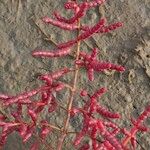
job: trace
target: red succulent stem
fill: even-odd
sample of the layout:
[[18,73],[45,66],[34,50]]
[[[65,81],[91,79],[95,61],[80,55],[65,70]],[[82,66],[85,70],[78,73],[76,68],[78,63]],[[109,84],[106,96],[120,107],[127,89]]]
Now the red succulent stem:
[[137,119],[135,122],[136,122],[133,127],[133,129],[132,127],[129,133],[131,133],[125,137],[122,142],[123,146],[126,146],[131,140],[131,138],[135,137],[136,134],[139,130],[139,128],[137,127],[141,126],[141,125],[145,120],[149,115],[150,117],[150,105],[148,105],[143,112]]
[[136,127],[133,127],[130,131],[131,135],[126,136],[123,140],[122,143],[122,144],[125,148],[126,146],[131,140],[131,138],[135,136],[138,130]]
[[[80,24],[80,19],[85,15],[87,10],[98,5],[100,5],[106,1],[104,0],[84,0],[78,3],[77,0],[69,0],[64,4],[65,9],[68,9],[72,10],[74,14],[72,18],[67,19],[56,12],[54,13],[56,20],[46,17],[42,19],[46,24],[51,24],[64,30],[74,31],[79,31],[76,38],[60,44],[55,44],[58,48],[51,51],[45,50],[36,50],[32,52],[32,56],[37,57],[45,57],[52,58],[70,55],[71,51],[71,47],[75,44],[77,45],[75,61],[73,70],[69,68],[65,68],[46,74],[40,75],[39,79],[44,81],[44,85],[30,91],[22,93],[16,96],[11,96],[4,94],[0,94],[0,100],[5,108],[14,104],[16,105],[16,110],[10,113],[12,120],[0,110],[2,114],[0,117],[0,126],[2,129],[0,140],[0,150],[2,145],[4,145],[7,139],[8,135],[15,131],[19,133],[24,143],[28,141],[35,133],[39,136],[35,142],[31,145],[30,150],[37,150],[40,142],[47,146],[48,150],[52,148],[46,143],[46,137],[54,130],[60,132],[60,137],[57,144],[57,150],[62,150],[64,141],[69,133],[76,133],[76,137],[73,143],[76,149],[80,146],[79,150],[87,150],[91,149],[96,150],[127,150],[127,144],[131,141],[132,148],[136,149],[136,134],[139,130],[144,132],[149,130],[143,123],[146,118],[150,115],[150,104],[137,119],[131,119],[133,126],[129,131],[121,128],[109,119],[116,119],[120,118],[120,114],[109,111],[109,110],[101,105],[98,100],[106,90],[105,88],[101,88],[95,91],[93,95],[91,95],[85,90],[81,90],[80,96],[86,98],[84,106],[79,108],[73,107],[73,102],[77,87],[79,72],[80,67],[84,67],[87,71],[89,80],[94,81],[94,72],[101,72],[107,69],[122,72],[126,70],[123,66],[114,64],[109,62],[101,61],[97,60],[98,51],[95,47],[90,55],[84,51],[80,52],[81,41],[89,38],[96,33],[108,33],[124,25],[120,21],[106,26],[105,24],[106,20],[104,18],[100,19],[98,23],[91,27]],[[48,108],[48,113],[55,112],[58,106],[66,111],[66,115],[62,128],[48,123],[47,119],[40,120],[40,114],[44,109],[46,105]],[[69,123],[71,118],[78,113],[83,115],[83,125],[81,131],[77,132],[69,132]],[[54,94],[67,87],[70,91],[70,95],[67,104],[67,108],[64,108],[57,100]],[[62,82],[58,79],[72,71],[74,73],[73,78],[72,85],[70,85]],[[24,114],[23,107],[25,105],[27,109],[27,114],[29,118],[29,122],[24,121],[23,112]],[[82,143],[85,136],[89,136],[91,143],[86,143],[81,146]],[[122,141],[116,136],[121,133],[125,134],[125,138]],[[31,101],[36,96],[40,96],[40,101]],[[99,135],[102,137],[103,141],[98,140]],[[94,116],[95,114],[102,116],[99,118]],[[37,127],[39,127],[41,131],[36,131]]]

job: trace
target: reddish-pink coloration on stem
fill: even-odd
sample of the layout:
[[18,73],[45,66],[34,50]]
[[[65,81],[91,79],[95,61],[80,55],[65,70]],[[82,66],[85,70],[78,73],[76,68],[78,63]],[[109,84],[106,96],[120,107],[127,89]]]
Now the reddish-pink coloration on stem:
[[69,54],[70,54],[71,49],[69,48],[64,48],[60,49],[51,51],[45,50],[47,51],[43,50],[36,50],[32,52],[32,56],[37,57],[50,57],[48,58],[56,57],[60,57],[65,56]]
[[144,132],[148,132],[149,128],[144,125],[138,124],[136,120],[132,118],[131,117],[131,121],[134,126],[140,131]]
[[86,90],[82,90],[80,94],[82,96],[87,96],[88,94]]
[[62,29],[66,30],[70,30],[70,31],[78,29],[78,26],[74,24],[70,24],[62,22],[55,20],[52,19],[48,17],[44,17],[43,19],[42,17],[42,21],[48,24],[51,24],[56,26]]
[[0,95],[0,99],[3,100],[9,99],[11,97],[9,95],[1,94]]
[[50,105],[48,109],[49,114],[50,113],[56,110],[57,106],[58,105],[56,100],[54,96],[53,96],[51,100]]
[[56,92],[60,91],[65,88],[65,87],[64,83],[59,82],[55,84],[54,85],[53,90]]
[[45,87],[41,87],[31,91],[27,92],[25,92],[17,96],[11,98],[4,102],[4,105],[7,106],[12,104],[13,103],[17,103],[17,102],[22,100],[27,99],[35,95],[40,92],[45,90],[49,88],[50,87],[43,86]]
[[104,108],[99,105],[99,107],[98,105],[96,109],[97,113],[98,113],[103,116],[109,118],[116,119],[121,117],[120,114],[116,113],[113,113],[108,110]]
[[89,150],[90,149],[90,145],[88,144],[83,144],[85,145],[81,146],[79,150]]
[[110,24],[112,25],[102,27],[97,33],[107,33],[117,29],[123,26],[123,23],[121,22],[116,22],[118,23]]
[[109,150],[115,150],[115,149],[108,141],[104,141],[100,147],[102,150],[104,149]]
[[96,91],[91,97],[92,98],[96,99],[102,96],[107,90],[106,88],[101,88],[97,90]]
[[88,30],[84,32],[75,39],[69,41],[64,43],[59,44],[58,47],[59,48],[66,48],[71,46],[75,44],[80,41],[81,41],[90,37],[95,33],[102,28],[105,23],[105,19],[100,19],[99,22]]
[[52,131],[52,128],[49,127],[45,124],[48,124],[48,122],[44,120],[42,122],[41,120],[42,126],[40,136],[42,139],[45,139],[48,134]]
[[65,3],[64,6],[66,9],[75,9],[79,6],[78,5],[75,1],[69,1]]
[[60,69],[59,70],[54,72],[54,73],[51,74],[52,79],[55,80],[59,79],[61,77],[71,71],[69,70],[71,69],[64,67],[66,68]]
[[30,148],[30,150],[38,150],[39,146],[39,144],[40,143],[36,142],[32,144]]
[[119,72],[121,72],[125,71],[125,68],[122,66],[113,64],[109,62],[102,62],[97,60],[97,58],[96,58],[98,53],[96,48],[94,48],[90,56],[89,54],[88,54],[84,52],[80,52],[80,56],[81,60],[80,59],[75,62],[78,65],[82,67],[85,67],[87,69],[88,75],[89,80],[92,81],[94,80],[94,71],[103,71],[107,69],[108,70],[115,70]]
[[121,145],[117,138],[112,135],[107,131],[105,130],[106,131],[102,132],[103,137],[104,135],[105,140],[106,140],[115,148],[117,149],[115,150],[124,150],[123,145],[122,147],[122,143]]
[[115,70],[119,72],[121,72],[125,71],[125,68],[122,66],[113,64],[109,64],[111,65],[110,68],[110,69]]
[[[107,26],[104,25],[101,29],[100,29],[95,33],[108,33],[117,29],[123,26],[123,23],[121,22],[116,22],[118,23],[114,23]],[[88,26],[82,25],[81,28],[81,30],[86,31],[87,31],[91,28]]]
[[44,74],[39,76],[39,79],[42,80],[46,81],[46,84],[50,86],[51,86],[54,81],[54,80],[58,80],[59,78],[63,76],[69,72],[70,72],[70,69],[66,68],[65,68],[58,70],[54,72],[52,72],[48,74]]
[[20,129],[19,127],[19,132],[21,137],[24,138],[25,135],[28,129],[28,126],[25,124],[21,124]]
[[28,113],[34,123],[36,123],[37,117],[37,115],[33,110],[29,109],[28,108]]
[[[74,109],[74,112],[75,114],[80,112],[83,114],[84,120],[83,127],[81,131],[76,137],[74,143],[75,146],[79,145],[84,136],[87,135],[91,136],[91,138],[96,138],[96,137],[98,133],[102,135],[105,139],[106,140],[110,142],[115,148],[119,150],[119,148],[123,150],[122,146],[119,142],[114,136],[116,135],[114,131],[114,133],[112,136],[107,130],[106,132],[106,127],[111,127],[117,129],[119,129],[113,123],[105,122],[104,121],[99,119],[95,119],[91,118],[93,113],[97,112],[101,115],[106,117],[107,118],[119,118],[120,116],[120,115],[116,113],[112,113],[107,110],[99,105],[96,99],[103,94],[106,90],[105,88],[101,88],[95,92],[91,97],[90,95],[90,104],[87,100],[87,105],[86,103],[82,110],[82,108],[78,109]],[[97,149],[100,145],[94,140],[92,140],[93,144],[93,149]],[[91,133],[89,132],[92,131]],[[117,131],[116,133],[118,133]],[[113,144],[112,142],[113,140]]]
[[28,141],[31,137],[35,129],[35,127],[33,126],[29,127],[31,126],[28,126],[27,130],[24,136],[23,137],[23,141],[24,143]]
[[[143,112],[137,119],[133,121],[133,120],[132,118],[132,122],[134,126],[130,129],[132,130],[128,131],[125,129],[122,130],[123,132],[126,136],[122,143],[123,143],[124,146],[128,141],[131,141],[132,146],[135,147],[136,147],[136,134],[138,131],[142,131],[141,128],[143,128],[141,124],[143,124],[143,123],[150,115],[150,105],[148,105]],[[145,131],[144,129],[143,131]]]
[[0,115],[0,121],[4,121],[7,117],[1,114]]
[[64,19],[66,18],[62,17],[61,16],[58,12],[54,12],[54,14],[58,21],[63,22],[68,24],[72,24],[76,22],[77,22],[77,20],[84,16],[86,12],[87,4],[86,3],[82,3],[80,7],[79,5],[79,9],[78,7],[79,10],[73,17],[69,19]]
[[78,11],[73,17],[69,19],[65,19],[63,16],[62,18],[58,12],[54,12],[54,14],[58,21],[63,22],[68,24],[72,24],[78,21],[78,19],[79,19],[85,15],[86,11],[86,5],[87,7],[86,3],[82,3],[81,6],[78,7]]
[[94,79],[94,69],[93,68],[89,68],[88,71],[88,77],[90,81],[93,81]]
[[[43,17],[43,23],[51,24],[64,30],[77,31],[78,33],[76,38],[57,45],[57,48],[51,51],[39,50],[32,51],[32,56],[37,57],[47,57],[52,58],[66,56],[71,53],[71,49],[74,44],[77,44],[77,48],[75,56],[76,57],[72,68],[65,67],[50,73],[40,75],[38,79],[44,81],[41,86],[33,90],[21,93],[16,96],[10,96],[6,94],[0,94],[1,106],[4,106],[4,110],[9,109],[9,116],[1,109],[0,120],[1,133],[0,144],[2,147],[6,142],[8,135],[14,132],[18,132],[24,143],[29,141],[32,136],[39,135],[39,136],[30,147],[30,150],[37,150],[50,133],[54,130],[59,131],[61,135],[57,145],[57,150],[62,150],[63,144],[67,135],[73,132],[69,132],[69,125],[72,118],[76,115],[82,115],[83,121],[81,127],[75,135],[75,139],[73,141],[74,148],[81,150],[128,150],[127,145],[129,141],[135,150],[137,144],[136,141],[136,136],[137,132],[146,132],[150,129],[143,123],[150,115],[150,105],[146,107],[142,114],[137,119],[131,118],[133,126],[129,131],[124,128],[120,128],[112,119],[116,119],[120,118],[120,114],[116,112],[111,112],[100,104],[99,99],[106,91],[106,88],[100,88],[91,94],[84,90],[79,93],[77,87],[78,74],[81,66],[87,70],[89,80],[94,81],[94,72],[100,72],[106,70],[115,70],[119,72],[126,71],[123,66],[97,60],[98,48],[93,48],[91,54],[81,51],[80,42],[91,37],[94,34],[103,33],[107,33],[117,29],[118,28],[123,26],[123,23],[119,22],[108,25],[106,25],[106,19],[100,19],[98,23],[92,26],[82,25],[80,21],[85,15],[88,9],[98,6],[105,2],[105,0],[84,0],[79,2],[76,0],[68,0],[64,5],[65,9],[68,10],[73,11],[73,16],[68,19],[62,16],[60,12],[56,12],[54,13],[56,20],[54,20],[48,17]],[[40,119],[41,114],[45,108],[48,109],[48,113],[56,113],[58,109],[57,108],[65,110],[67,116],[62,127],[55,126],[48,123],[47,116],[42,116],[42,122]],[[69,88],[70,92],[70,95],[66,105],[61,105],[57,100],[58,93],[65,88]],[[60,78],[70,72],[73,72],[74,78],[72,84],[62,82]],[[74,106],[74,101],[77,95],[78,94],[83,97],[84,104],[82,107]],[[119,139],[118,135],[122,134],[126,137],[123,139]],[[27,114],[29,119],[26,123],[24,115]],[[84,141],[85,137],[88,137],[88,141]],[[14,104],[17,107],[10,107]],[[26,112],[25,112],[24,107],[26,108]],[[67,105],[67,108],[63,107]]]
[[87,3],[87,7],[90,8],[91,7],[95,7],[104,3],[106,1],[104,0],[94,0],[90,2],[84,2]]

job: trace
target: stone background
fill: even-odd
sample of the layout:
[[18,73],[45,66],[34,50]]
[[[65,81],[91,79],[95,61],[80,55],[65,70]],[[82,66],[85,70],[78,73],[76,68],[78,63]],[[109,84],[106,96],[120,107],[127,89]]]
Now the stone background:
[[[87,15],[82,22],[90,25],[94,25],[98,21],[100,17],[106,17],[109,23],[120,21],[124,22],[124,27],[108,34],[102,35],[95,35],[90,39],[85,42],[92,47],[97,46],[100,50],[99,58],[102,60],[106,60],[126,66],[126,71],[122,74],[110,72],[95,74],[95,81],[91,83],[87,80],[85,71],[81,69],[78,86],[79,87],[87,88],[90,93],[99,87],[107,86],[108,92],[101,98],[101,103],[112,111],[120,112],[122,119],[118,123],[122,126],[130,127],[131,124],[129,119],[131,115],[136,117],[141,113],[144,108],[150,101],[150,0],[107,0],[107,2],[101,7],[88,11]],[[65,16],[71,16],[71,13],[63,9],[63,4],[66,0],[0,0],[0,92],[14,94],[39,86],[40,82],[36,78],[39,74],[50,71],[55,70],[64,66],[71,66],[72,59],[70,58],[52,59],[54,60],[47,59],[33,58],[31,55],[31,51],[37,48],[48,49],[52,49],[56,46],[44,38],[51,36],[54,41],[59,42],[65,41],[74,37],[77,33],[66,32],[50,25],[46,25],[41,22],[40,18],[46,15],[51,17],[54,10],[61,10],[61,13]],[[14,133],[9,136],[9,137],[3,150],[28,150],[30,143],[30,141],[24,146],[18,134]],[[138,146],[137,150],[150,150],[150,133],[142,134],[138,134],[137,143],[138,141]],[[46,115],[54,123],[61,126],[62,125],[65,112],[58,110],[57,114]],[[57,96],[58,100],[65,106],[69,91],[65,90]],[[71,119],[71,129],[80,129],[82,118]],[[59,134],[54,132],[48,139],[47,141],[56,145]],[[66,139],[63,150],[74,149],[70,141],[73,136],[71,136]],[[82,106],[82,102],[77,95],[74,99],[74,105]],[[83,41],[81,50],[91,51],[89,47]],[[63,80],[67,82],[71,81],[72,75],[65,77]],[[45,146],[41,145],[41,150],[46,150]],[[150,118],[146,123],[150,125]],[[46,110],[41,116],[42,117],[46,114]]]

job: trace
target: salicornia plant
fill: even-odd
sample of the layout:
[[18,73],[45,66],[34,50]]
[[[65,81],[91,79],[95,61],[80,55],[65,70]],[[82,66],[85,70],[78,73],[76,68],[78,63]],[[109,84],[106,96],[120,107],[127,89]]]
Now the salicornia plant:
[[[64,9],[73,11],[73,16],[68,19],[62,16],[59,12],[55,11],[53,15],[53,19],[46,16],[42,18],[42,21],[47,24],[53,25],[64,30],[66,30],[77,33],[76,38],[67,41],[63,43],[57,44],[55,50],[39,50],[37,49],[32,52],[32,56],[52,59],[56,57],[66,57],[71,55],[72,57],[73,64],[71,68],[64,64],[64,68],[58,69],[56,71],[45,74],[39,75],[38,79],[42,81],[42,85],[30,91],[19,94],[15,96],[4,94],[0,94],[0,100],[4,109],[9,109],[10,111],[11,118],[4,114],[0,114],[0,126],[2,130],[0,135],[0,143],[2,147],[7,139],[8,135],[15,131],[16,133],[17,131],[25,144],[32,136],[36,139],[31,146],[30,150],[36,150],[40,149],[40,144],[44,145],[48,149],[56,149],[51,145],[47,145],[46,138],[54,131],[58,131],[60,134],[57,144],[57,150],[62,150],[63,148],[64,141],[69,134],[75,134],[74,139],[72,139],[72,144],[75,149],[84,150],[127,150],[136,149],[136,136],[137,132],[144,132],[148,131],[148,127],[144,126],[144,122],[150,114],[150,105],[146,107],[142,114],[137,118],[131,118],[131,120],[133,127],[129,130],[116,124],[114,120],[122,118],[120,114],[110,111],[99,103],[99,98],[108,90],[104,87],[99,87],[90,94],[85,88],[81,89],[78,88],[79,76],[79,72],[81,68],[86,70],[88,79],[91,84],[94,79],[94,73],[97,72],[101,73],[107,70],[113,70],[119,72],[124,72],[125,68],[120,65],[98,59],[98,55],[100,51],[97,47],[94,47],[90,53],[81,50],[81,42],[91,37],[95,34],[101,35],[102,34],[111,32],[123,26],[123,23],[117,22],[107,25],[106,18],[100,18],[98,22],[94,25],[86,25],[81,23],[81,19],[85,16],[88,10],[99,5],[103,4],[106,0],[83,0],[79,2],[76,0],[68,0],[64,5]],[[65,118],[58,118],[64,122],[61,127],[55,125],[46,118],[42,118],[39,117],[45,108],[48,108],[47,113],[56,113],[57,108],[63,109],[67,114]],[[77,115],[81,115],[83,119],[80,131],[77,132],[69,130],[70,120]],[[70,90],[66,108],[62,106],[56,98],[56,96],[60,91],[66,89]],[[72,101],[76,101],[75,95],[79,95],[84,104],[83,107],[74,106]],[[72,73],[73,77],[72,81],[67,83],[59,80],[70,73]],[[26,107],[26,116],[31,119],[26,120],[23,116],[25,115],[22,107]],[[14,105],[16,109],[12,109],[12,105]],[[85,138],[89,140],[85,142]],[[76,45],[76,48],[72,46]]]

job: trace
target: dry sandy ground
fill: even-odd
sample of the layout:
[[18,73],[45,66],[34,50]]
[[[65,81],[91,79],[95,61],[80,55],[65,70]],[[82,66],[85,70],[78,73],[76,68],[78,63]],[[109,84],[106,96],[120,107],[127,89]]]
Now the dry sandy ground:
[[[122,120],[117,122],[122,126],[126,126],[129,128],[131,124],[129,119],[131,115],[136,117],[141,113],[143,109],[150,101],[150,0],[108,0],[102,7],[90,10],[82,23],[91,24],[91,25],[97,22],[99,18],[103,16],[107,18],[108,22],[111,23],[119,20],[120,21],[124,22],[124,27],[106,35],[94,35],[94,37],[86,41],[87,44],[91,46],[97,46],[101,50],[99,57],[103,60],[108,60],[114,63],[118,63],[124,65],[126,69],[125,73],[122,74],[111,72],[100,73],[95,75],[96,78],[94,82],[90,83],[86,78],[86,74],[84,70],[80,72],[84,75],[80,77],[80,83],[78,83],[78,87],[86,87],[92,94],[92,91],[100,86],[105,86],[108,88],[108,92],[101,98],[101,103],[113,111],[119,111],[122,115]],[[72,38],[77,33],[72,33],[61,30],[50,25],[44,25],[40,20],[41,17],[46,15],[51,16],[54,10],[60,10],[63,15],[70,16],[70,13],[65,11],[63,8],[63,4],[66,0],[0,0],[0,91],[6,93],[15,94],[25,90],[31,89],[39,85],[39,81],[36,79],[37,75],[50,70],[54,70],[63,66],[70,66],[72,58],[56,59],[53,61],[45,59],[36,59],[31,56],[31,51],[37,48],[53,49],[55,45],[45,40],[46,36],[49,37],[51,36],[54,41],[59,42]],[[21,150],[28,149],[30,142],[23,146],[19,136],[14,132],[8,139],[4,149],[7,150]],[[150,150],[150,133],[144,134],[139,133],[137,141],[138,145],[137,150]],[[63,121],[62,116],[66,113],[59,109],[57,114],[49,115],[47,117],[56,124],[61,126]],[[71,129],[78,129],[81,124],[81,118],[71,119]],[[57,97],[64,106],[65,106],[66,101],[62,99],[68,96],[68,91],[65,91]],[[70,144],[71,135],[65,142],[63,150],[74,149]],[[52,134],[49,138],[48,142],[54,142],[54,146],[57,142],[57,138],[58,134]],[[75,99],[74,105],[81,106],[78,95]],[[84,42],[81,48],[87,51],[91,50]],[[67,81],[72,78],[68,76],[63,80]],[[41,146],[41,150],[46,150],[45,146]],[[45,116],[47,112],[44,112],[41,117]],[[146,123],[150,125],[150,118]],[[39,26],[40,28],[45,34],[40,31]]]

